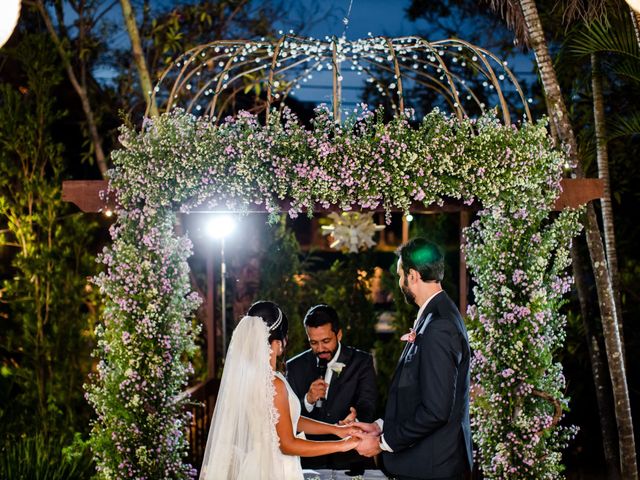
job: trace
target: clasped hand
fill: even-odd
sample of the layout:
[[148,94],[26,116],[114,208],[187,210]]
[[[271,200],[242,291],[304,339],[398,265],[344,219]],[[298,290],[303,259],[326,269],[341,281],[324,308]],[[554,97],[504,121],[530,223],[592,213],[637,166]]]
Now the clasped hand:
[[354,422],[349,424],[338,426],[338,436],[345,439],[349,449],[355,448],[360,455],[367,457],[372,457],[380,453],[379,438],[382,433],[377,423]]
[[372,457],[380,453],[381,451],[379,438],[382,433],[378,424],[374,423],[355,422],[351,426],[360,430],[360,432],[353,435],[360,440],[356,448],[357,452],[361,455],[367,457]]

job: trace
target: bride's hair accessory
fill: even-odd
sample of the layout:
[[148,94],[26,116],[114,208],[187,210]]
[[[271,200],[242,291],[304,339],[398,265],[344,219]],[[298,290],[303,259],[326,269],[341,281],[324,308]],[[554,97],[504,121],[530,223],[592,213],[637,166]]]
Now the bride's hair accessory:
[[278,317],[274,323],[270,326],[269,327],[269,332],[273,332],[274,331],[280,326],[282,322],[283,316],[282,310],[278,307],[276,307],[278,311]]

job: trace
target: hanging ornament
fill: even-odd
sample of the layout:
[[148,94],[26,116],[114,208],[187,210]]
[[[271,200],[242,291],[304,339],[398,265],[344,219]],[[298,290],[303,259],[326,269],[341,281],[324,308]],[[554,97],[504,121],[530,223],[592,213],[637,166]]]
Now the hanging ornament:
[[332,225],[321,227],[323,235],[331,235],[334,240],[330,245],[331,248],[345,252],[356,253],[360,250],[364,250],[373,247],[377,243],[372,239],[375,233],[384,229],[385,225],[376,225],[373,220],[373,212],[362,213],[358,212],[344,212],[341,214],[333,212],[327,216],[333,221]]
[[0,48],[4,45],[11,35],[17,23],[20,12],[20,0],[2,0],[0,7]]

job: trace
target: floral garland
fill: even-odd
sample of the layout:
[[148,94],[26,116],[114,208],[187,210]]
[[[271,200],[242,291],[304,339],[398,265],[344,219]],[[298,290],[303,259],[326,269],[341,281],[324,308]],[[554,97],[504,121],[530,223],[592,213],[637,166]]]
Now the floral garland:
[[470,335],[474,349],[474,434],[480,449],[480,462],[488,478],[557,478],[562,467],[559,449],[574,430],[562,431],[548,417],[558,405],[566,405],[560,367],[551,359],[555,349],[561,346],[563,317],[557,312],[569,281],[563,276],[569,241],[577,230],[576,213],[566,212],[555,218],[549,212],[559,190],[564,156],[553,148],[544,123],[504,126],[492,115],[462,120],[434,111],[415,125],[407,114],[384,124],[382,112],[373,113],[363,105],[339,125],[325,106],[318,107],[310,130],[303,127],[289,110],[271,116],[269,124],[263,127],[255,116],[245,112],[218,125],[176,110],[146,122],[140,132],[123,127],[120,140],[124,148],[113,153],[115,169],[110,172],[110,187],[118,194],[118,220],[112,231],[114,243],[101,257],[107,271],[96,279],[107,299],[104,323],[98,332],[100,365],[87,395],[98,413],[93,435],[101,478],[188,478],[194,472],[182,462],[186,447],[182,392],[190,370],[186,358],[193,349],[192,313],[199,301],[189,290],[187,258],[191,249],[187,239],[174,236],[172,228],[176,210],[187,211],[197,206],[222,204],[241,210],[262,203],[276,218],[281,200],[290,200],[290,216],[333,204],[342,210],[383,208],[408,210],[413,202],[443,204],[445,198],[471,202],[478,199],[485,210],[468,232],[466,254],[477,285]]
[[569,264],[568,245],[579,230],[578,212],[565,210],[552,222],[545,210],[504,208],[481,212],[481,217],[466,232],[468,242],[465,249],[472,274],[478,285],[474,290],[476,304],[468,309],[471,324],[469,331],[473,353],[472,366],[473,400],[471,404],[474,437],[481,453],[480,461],[487,478],[538,479],[562,478],[561,451],[577,431],[575,427],[557,426],[562,410],[568,406],[568,400],[563,393],[565,385],[561,364],[554,362],[553,354],[563,346],[565,318],[559,311],[563,303],[563,295],[571,288],[572,278],[563,273]]

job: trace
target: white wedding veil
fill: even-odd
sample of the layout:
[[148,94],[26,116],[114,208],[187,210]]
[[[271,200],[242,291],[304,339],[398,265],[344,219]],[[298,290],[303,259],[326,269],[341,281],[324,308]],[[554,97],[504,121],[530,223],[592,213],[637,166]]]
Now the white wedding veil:
[[274,373],[270,365],[269,328],[260,317],[245,316],[238,324],[233,333],[226,358],[219,392],[210,429],[200,476],[200,480],[237,480],[244,479],[267,480],[283,478],[281,455],[279,449],[279,442],[275,427],[278,415],[273,402],[275,393],[273,382]]

